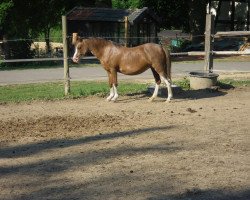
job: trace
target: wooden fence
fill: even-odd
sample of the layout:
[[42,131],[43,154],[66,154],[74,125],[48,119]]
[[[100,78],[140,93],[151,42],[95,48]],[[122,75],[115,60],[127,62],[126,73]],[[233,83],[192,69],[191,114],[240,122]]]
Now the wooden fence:
[[214,15],[210,14],[207,14],[206,17],[205,39],[205,53],[204,51],[205,58],[204,71],[212,72],[213,70],[213,55],[250,55],[250,52],[238,51],[221,51],[223,52],[217,51],[213,51],[213,42],[214,38],[226,37],[241,36],[250,37],[250,31],[236,31],[220,32],[216,32],[218,33],[214,34]]

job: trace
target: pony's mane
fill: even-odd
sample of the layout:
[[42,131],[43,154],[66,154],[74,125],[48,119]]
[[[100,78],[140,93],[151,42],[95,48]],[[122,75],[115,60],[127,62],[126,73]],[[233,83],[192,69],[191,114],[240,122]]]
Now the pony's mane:
[[118,47],[122,47],[122,45],[113,41],[98,37],[92,37],[88,38],[88,39],[94,42],[97,42],[101,44],[102,45],[112,44],[113,45]]

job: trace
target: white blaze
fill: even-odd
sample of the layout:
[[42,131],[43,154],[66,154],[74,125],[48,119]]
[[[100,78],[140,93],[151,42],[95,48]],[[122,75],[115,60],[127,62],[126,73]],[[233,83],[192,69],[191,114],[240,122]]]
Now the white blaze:
[[75,52],[73,56],[73,60],[74,62],[78,62],[78,58],[77,57],[78,51],[76,46],[75,51]]

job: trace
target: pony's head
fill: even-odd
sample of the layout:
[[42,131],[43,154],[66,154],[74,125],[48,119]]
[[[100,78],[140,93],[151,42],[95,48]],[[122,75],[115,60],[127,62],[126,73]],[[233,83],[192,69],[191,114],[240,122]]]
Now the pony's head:
[[74,63],[75,62],[78,63],[80,59],[80,58],[83,54],[83,57],[86,53],[88,49],[86,40],[79,38],[81,37],[76,37],[78,38],[72,42],[75,47],[75,52],[72,59]]

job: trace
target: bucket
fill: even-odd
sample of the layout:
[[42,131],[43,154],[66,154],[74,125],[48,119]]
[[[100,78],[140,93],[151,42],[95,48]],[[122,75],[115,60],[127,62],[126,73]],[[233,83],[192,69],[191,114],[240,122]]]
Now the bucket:
[[214,73],[200,72],[190,72],[190,88],[196,90],[210,88],[216,85],[217,81],[217,79],[219,75]]

